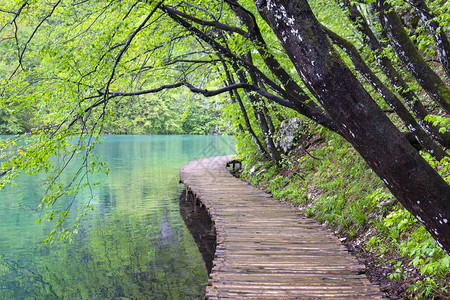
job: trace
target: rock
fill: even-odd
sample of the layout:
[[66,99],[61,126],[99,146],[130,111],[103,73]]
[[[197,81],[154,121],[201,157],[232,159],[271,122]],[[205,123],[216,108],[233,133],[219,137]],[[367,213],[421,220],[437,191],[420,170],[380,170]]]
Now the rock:
[[285,153],[292,149],[295,144],[296,139],[299,137],[300,133],[303,128],[303,124],[299,118],[294,117],[294,118],[288,120],[284,120],[280,125],[275,137],[275,143],[276,147],[281,148]]

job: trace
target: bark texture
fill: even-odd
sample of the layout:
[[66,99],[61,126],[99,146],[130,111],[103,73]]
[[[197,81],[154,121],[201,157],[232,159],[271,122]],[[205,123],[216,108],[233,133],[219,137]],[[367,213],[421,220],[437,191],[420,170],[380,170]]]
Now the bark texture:
[[436,159],[439,161],[447,155],[443,149],[433,141],[430,137],[422,128],[399,99],[372,71],[361,56],[354,45],[334,32],[323,26],[324,31],[333,43],[337,45],[346,52],[352,61],[355,68],[373,87],[383,98],[386,102],[401,119],[410,131],[414,138],[413,142],[417,142]]
[[390,41],[393,47],[403,64],[409,72],[416,80],[433,100],[438,104],[448,113],[450,113],[450,89],[432,69],[425,61],[412,42],[405,30],[403,26],[400,18],[397,14],[387,2],[383,0],[377,0],[374,6],[383,29],[385,30]]
[[450,148],[450,132],[443,133],[439,132],[439,128],[432,125],[432,123],[425,121],[425,117],[430,114],[419,99],[417,95],[410,89],[407,83],[393,65],[388,57],[381,55],[384,49],[372,30],[364,17],[355,6],[351,5],[350,0],[338,0],[338,1],[346,12],[349,19],[354,23],[356,28],[361,32],[366,42],[373,54],[379,66],[393,86],[399,89],[398,92],[408,105],[421,126],[429,134],[444,147]]
[[328,114],[336,123],[342,135],[350,142],[396,197],[427,229],[446,251],[450,250],[450,186],[436,173],[385,115],[345,64],[330,43],[313,13],[306,0],[291,1],[287,0],[263,1],[255,1],[258,10],[276,34],[283,47],[307,86],[313,92]]
[[433,38],[437,51],[440,62],[444,70],[450,79],[450,43],[443,29],[439,29],[440,25],[434,18],[434,16],[430,9],[426,4],[424,0],[407,0],[408,3],[416,9],[419,13],[423,22],[425,23],[430,34]]

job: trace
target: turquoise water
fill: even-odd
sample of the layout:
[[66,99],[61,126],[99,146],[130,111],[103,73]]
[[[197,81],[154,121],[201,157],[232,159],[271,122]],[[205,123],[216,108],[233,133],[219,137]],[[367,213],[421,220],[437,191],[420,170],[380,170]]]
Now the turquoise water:
[[18,179],[20,185],[0,191],[0,299],[202,299],[207,278],[207,273],[199,251],[179,215],[178,200],[182,187],[179,183],[179,170],[182,165],[191,160],[210,156],[230,154],[234,152],[232,137],[210,136],[107,136],[95,150],[106,162],[110,170],[109,176],[98,174],[90,181],[103,183],[98,186],[94,186],[92,192],[86,190],[78,196],[80,205],[92,197],[91,203],[95,209],[82,222],[80,230],[71,244],[65,242],[48,245],[41,243],[51,229],[48,223],[36,224],[36,220],[42,217],[42,212],[35,212],[42,189],[42,178],[25,176]]

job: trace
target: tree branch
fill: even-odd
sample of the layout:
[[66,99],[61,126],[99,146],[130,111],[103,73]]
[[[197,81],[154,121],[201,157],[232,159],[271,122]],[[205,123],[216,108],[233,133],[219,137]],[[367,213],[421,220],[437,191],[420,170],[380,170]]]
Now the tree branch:
[[126,52],[135,36],[137,35],[153,15],[157,10],[159,7],[163,2],[163,0],[161,0],[152,10],[149,14],[144,20],[138,27],[135,31],[133,31],[129,37],[127,42],[120,52],[116,58],[110,77],[108,81],[105,89],[106,93],[107,93],[114,77],[117,66],[125,52]]
[[[189,83],[185,82],[178,82],[178,83],[166,85],[163,85],[157,88],[139,91],[131,92],[106,92],[98,91],[100,95],[107,95],[111,98],[122,96],[136,96],[160,92],[161,91],[166,89],[170,89],[177,88],[183,86],[187,87],[191,91],[195,93],[201,94],[207,97],[215,96],[224,93],[241,88],[249,90],[254,91],[270,100],[287,107],[293,108],[293,104],[288,101],[270,93],[266,90],[256,86],[246,83],[238,83],[227,86],[219,89],[213,90],[204,89],[198,88]],[[94,104],[90,109],[103,103],[103,100]]]
[[[171,18],[189,31],[193,33],[200,39],[207,43],[211,47],[219,54],[236,64],[254,72],[260,81],[265,84],[271,89],[285,99],[279,97],[275,102],[279,104],[284,103],[289,105],[280,104],[295,110],[308,117],[331,130],[336,131],[338,130],[333,121],[325,114],[323,110],[317,107],[314,102],[309,99],[304,93],[295,93],[293,88],[290,88],[293,81],[289,76],[290,80],[283,82],[287,84],[284,88],[270,79],[260,70],[255,66],[246,62],[246,61],[232,53],[229,49],[220,44],[217,40],[195,27],[177,14],[172,8],[162,5],[161,9],[168,14]],[[271,101],[274,97],[268,97],[269,95],[274,96],[274,95],[266,91],[267,96],[259,93]],[[271,70],[275,75],[278,73]],[[303,99],[300,95],[303,94]],[[279,101],[280,98],[284,101]]]
[[239,34],[245,37],[248,37],[248,33],[243,30],[240,28],[234,26],[230,26],[219,22],[217,21],[206,21],[184,13],[178,10],[169,8],[173,13],[179,16],[189,20],[200,25],[209,26],[211,26],[228,32],[235,33]]
[[[44,17],[41,21],[34,29],[32,33],[25,44],[21,52],[18,43],[17,45],[18,49],[19,61],[19,65],[13,73],[12,76],[16,73],[18,68],[21,67],[24,69],[22,61],[23,61],[23,56],[29,44],[37,32],[38,30],[46,20],[52,16],[57,7],[62,1],[63,0],[59,0],[55,5],[53,5],[52,9],[48,15]],[[15,26],[17,26],[15,22],[15,17],[14,22]],[[16,41],[18,42],[17,35],[16,37]],[[23,7],[22,5],[21,10]]]
[[218,20],[212,13],[207,10],[203,8],[193,4],[185,1],[181,1],[180,5],[181,4],[184,4],[188,6],[192,7],[201,11],[202,11],[210,16],[211,18],[212,19],[216,21]]

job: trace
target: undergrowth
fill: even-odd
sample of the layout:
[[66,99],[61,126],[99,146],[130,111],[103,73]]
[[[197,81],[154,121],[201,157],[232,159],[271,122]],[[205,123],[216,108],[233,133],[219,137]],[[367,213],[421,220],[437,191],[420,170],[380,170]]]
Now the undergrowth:
[[[391,271],[387,273],[387,279],[398,282],[403,289],[401,297],[412,299],[429,299],[435,297],[449,297],[450,257],[439,247],[431,236],[410,213],[399,204],[378,178],[353,148],[338,135],[323,130],[313,135],[311,143],[316,145],[306,150],[300,145],[285,156],[280,166],[269,162],[263,162],[260,158],[249,153],[241,153],[243,164],[242,176],[252,184],[264,188],[277,199],[294,203],[309,217],[313,217],[318,221],[323,223],[376,260],[377,264],[385,266]],[[438,168],[438,162],[431,162],[434,167]]]

